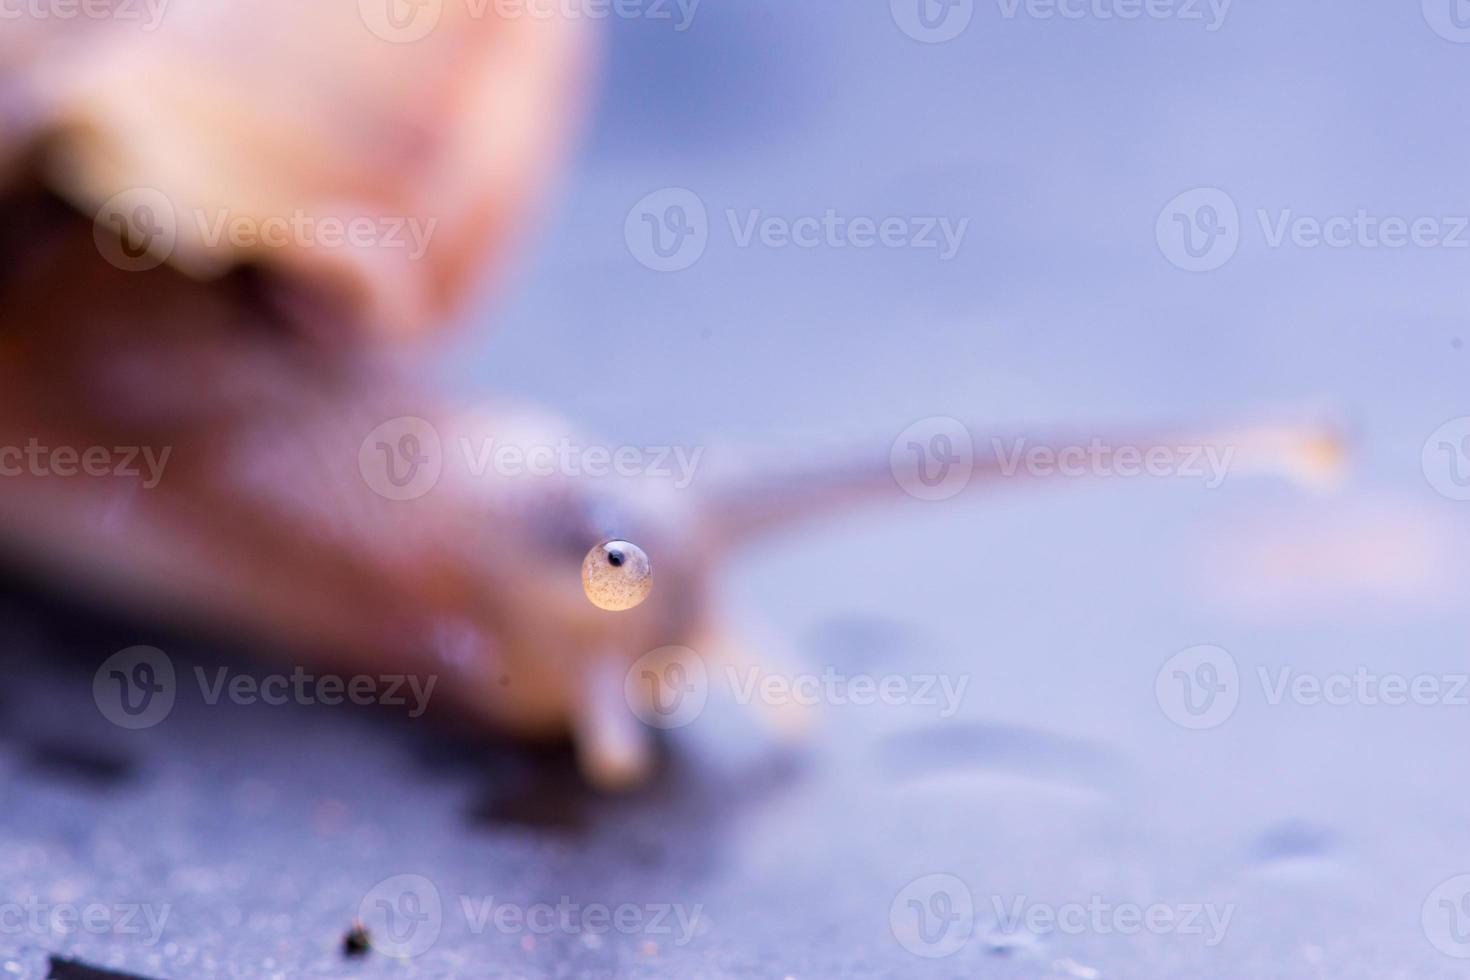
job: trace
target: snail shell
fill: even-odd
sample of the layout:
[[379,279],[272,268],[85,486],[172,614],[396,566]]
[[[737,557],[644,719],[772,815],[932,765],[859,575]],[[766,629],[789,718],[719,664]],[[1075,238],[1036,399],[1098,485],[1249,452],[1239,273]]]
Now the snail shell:
[[[263,267],[333,311],[332,326],[347,342],[418,335],[438,327],[488,270],[503,267],[516,230],[539,195],[580,105],[589,48],[580,22],[553,16],[476,16],[474,4],[443,3],[428,34],[404,41],[373,22],[372,3],[302,3],[297,0],[255,0],[248,4],[171,0],[154,30],[126,20],[8,20],[0,44],[0,112],[6,120],[0,166],[38,168],[47,185],[87,216],[145,191],[158,193],[172,210],[168,261],[193,278],[212,281],[241,266]],[[425,255],[383,246],[315,248],[300,241],[242,243],[213,233],[220,214],[263,228],[270,219],[416,221],[432,230]],[[293,327],[320,332],[322,315],[305,315]]]
[[[598,521],[585,488],[535,486],[447,469],[430,495],[390,500],[360,471],[359,452],[382,425],[417,417],[451,439],[555,438],[567,429],[533,412],[451,408],[371,353],[381,342],[423,334],[441,325],[488,269],[500,269],[576,113],[589,49],[580,21],[545,16],[475,17],[473,5],[443,4],[434,30],[405,44],[381,35],[355,5],[263,0],[246,6],[175,0],[154,32],[118,21],[21,20],[0,36],[0,217],[0,249],[0,445],[149,446],[170,460],[162,479],[61,480],[20,473],[0,498],[0,540],[42,570],[116,600],[196,624],[245,630],[326,668],[447,674],[443,698],[482,721],[525,735],[578,734],[589,775],[611,785],[640,775],[648,758],[605,692],[638,645],[655,643],[698,587],[693,576],[664,590],[670,604],[625,613],[615,632],[579,588],[576,563],[590,546],[628,530]],[[207,233],[216,214],[258,226],[298,215],[433,222],[426,252],[237,240]],[[169,218],[164,248],[151,240],[134,268],[108,250],[132,242],[131,209],[141,195],[152,219]]]

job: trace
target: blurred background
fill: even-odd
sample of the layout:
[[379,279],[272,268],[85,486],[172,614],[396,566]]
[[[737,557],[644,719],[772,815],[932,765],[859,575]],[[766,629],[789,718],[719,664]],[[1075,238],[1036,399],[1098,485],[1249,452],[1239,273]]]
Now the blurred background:
[[[1222,423],[1310,413],[1345,421],[1352,443],[1343,479],[1325,489],[1262,478],[1079,481],[853,511],[731,555],[718,586],[734,620],[759,624],[806,671],[967,679],[952,718],[930,705],[822,705],[806,742],[781,748],[723,709],[669,739],[667,764],[649,789],[610,798],[585,789],[565,752],[447,736],[357,711],[180,704],[166,726],[120,737],[92,706],[90,672],[113,650],[148,642],[191,665],[252,657],[12,582],[2,606],[8,683],[0,693],[0,897],[170,905],[160,940],[0,927],[4,973],[45,977],[55,955],[135,976],[518,976],[1463,977],[1470,947],[1470,689],[1465,688],[1470,324],[1468,136],[1458,121],[1470,57],[1470,8],[1456,0],[1395,4],[941,0],[706,0],[694,7],[646,2],[600,20],[602,64],[588,123],[550,207],[510,260],[504,284],[434,355],[445,388],[545,405],[610,441],[707,446],[799,462],[842,445],[885,459],[897,435],[924,418],[962,418],[982,445],[993,435]],[[345,955],[342,935],[373,888],[406,873],[431,880],[445,901],[436,941],[412,958]],[[672,931],[474,928],[461,896],[525,907],[562,901],[668,908]],[[860,249],[841,233],[809,248],[742,238],[753,216],[791,221],[828,215],[903,222],[904,244]],[[1212,685],[1225,707],[1200,712],[1189,680]],[[688,230],[671,255],[649,236]],[[936,248],[912,241],[931,218]]]

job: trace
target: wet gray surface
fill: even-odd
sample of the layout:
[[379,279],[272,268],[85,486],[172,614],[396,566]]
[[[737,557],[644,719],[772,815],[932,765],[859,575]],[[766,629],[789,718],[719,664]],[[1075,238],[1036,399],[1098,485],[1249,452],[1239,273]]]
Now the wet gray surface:
[[[1234,4],[1218,32],[1188,21],[1010,18],[982,3],[965,35],[937,46],[906,38],[883,3],[706,3],[688,32],[640,20],[612,24],[607,94],[565,194],[494,315],[454,343],[451,382],[552,406],[613,442],[757,447],[802,461],[841,442],[884,456],[897,432],[928,415],[967,418],[979,435],[1174,419],[1222,419],[1318,404],[1347,417],[1358,434],[1353,468],[1337,490],[1311,493],[1272,479],[1124,481],[1002,491],[988,501],[906,504],[842,517],[732,558],[721,587],[735,623],[761,623],[801,670],[969,679],[953,718],[929,706],[824,706],[807,741],[785,746],[726,704],[672,737],[663,777],[644,793],[612,801],[582,789],[565,753],[459,737],[381,710],[209,705],[185,695],[163,725],[124,733],[98,715],[92,673],[113,651],[142,642],[165,648],[181,668],[240,661],[228,646],[89,615],[17,587],[5,602],[0,727],[0,898],[171,908],[159,939],[0,928],[0,971],[44,976],[49,953],[147,976],[834,976],[1430,978],[1463,976],[1470,860],[1470,705],[1465,704],[1466,506],[1443,495],[1451,459],[1425,473],[1420,450],[1441,423],[1468,414],[1465,250],[1270,246],[1255,212],[1450,218],[1466,212],[1463,83],[1470,47],[1437,37],[1416,5]],[[961,253],[738,247],[723,212],[970,217]],[[402,874],[424,876],[444,902],[436,941],[414,958],[345,957],[342,939],[364,899]],[[712,215],[709,248],[691,269],[655,274],[631,256],[623,226],[635,201],[669,185],[693,189]],[[1225,189],[1243,216],[1240,250],[1217,272],[1182,272],[1161,251],[1154,220],[1172,197],[1197,186]],[[481,927],[463,912],[491,900],[520,909],[571,902],[683,909],[697,924],[612,929]],[[1238,666],[1235,711],[1204,731],[1182,727],[1166,661],[1197,644],[1219,645]],[[1330,680],[1360,671],[1434,683],[1433,704],[1273,695],[1283,676]],[[1071,917],[1065,927],[1004,929],[1014,908]],[[1173,924],[1140,929],[1128,914],[1152,909]]]

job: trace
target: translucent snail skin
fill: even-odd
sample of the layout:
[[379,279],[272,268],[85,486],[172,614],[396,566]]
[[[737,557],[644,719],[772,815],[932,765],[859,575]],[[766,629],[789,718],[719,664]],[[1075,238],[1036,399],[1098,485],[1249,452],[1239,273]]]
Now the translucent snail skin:
[[[393,673],[438,678],[429,715],[452,711],[492,728],[531,738],[572,738],[586,778],[607,789],[635,784],[651,771],[656,730],[645,723],[659,690],[627,681],[636,663],[650,652],[674,646],[692,649],[709,664],[782,661],[716,614],[712,579],[749,539],[872,500],[912,501],[894,479],[887,441],[867,447],[869,462],[725,482],[702,476],[682,490],[667,482],[558,475],[512,477],[473,467],[456,448],[466,444],[556,445],[571,429],[538,411],[514,407],[473,410],[448,407],[408,378],[352,352],[306,351],[261,326],[237,293],[194,281],[168,266],[130,273],[97,260],[90,222],[59,227],[31,256],[26,275],[0,285],[6,356],[0,358],[0,445],[76,444],[77,433],[96,433],[98,444],[171,447],[168,466],[151,489],[138,478],[55,479],[27,473],[7,478],[0,499],[0,545],[61,582],[128,604],[130,609],[257,641],[310,668],[347,673]],[[432,426],[441,448],[436,458],[426,436],[413,454],[433,483],[416,496],[368,478],[360,453],[366,437],[387,421],[410,416]],[[1328,442],[1320,433],[1239,431],[1215,437],[1224,444],[1260,448],[1236,454],[1233,472],[1266,466],[1297,471]],[[1016,483],[995,460],[978,460],[966,495]],[[923,506],[965,505],[964,496]]]
[[[636,784],[653,766],[649,707],[661,689],[628,681],[646,656],[679,647],[714,664],[778,659],[714,613],[713,575],[748,539],[870,499],[903,500],[884,439],[851,464],[726,483],[702,478],[685,487],[565,476],[514,478],[464,466],[460,445],[556,445],[569,427],[527,407],[461,408],[392,356],[393,342],[439,330],[505,254],[575,112],[586,41],[575,18],[472,18],[448,4],[438,31],[399,45],[364,28],[357,5],[268,0],[236,5],[179,0],[187,31],[87,30],[77,72],[54,72],[37,59],[69,21],[19,21],[0,32],[0,434],[0,445],[134,446],[169,452],[161,478],[6,476],[0,499],[0,548],[61,584],[154,616],[246,641],[320,671],[437,677],[430,714],[453,711],[479,724],[529,738],[572,739],[587,779],[606,788]],[[217,215],[246,205],[261,222],[305,212],[343,218],[379,214],[440,221],[426,253],[213,240],[190,215]],[[407,418],[424,424],[422,435],[368,441],[374,431]],[[973,489],[1012,481],[981,459]],[[371,479],[363,460],[389,464],[385,482]],[[1271,452],[1299,460],[1294,434]]]

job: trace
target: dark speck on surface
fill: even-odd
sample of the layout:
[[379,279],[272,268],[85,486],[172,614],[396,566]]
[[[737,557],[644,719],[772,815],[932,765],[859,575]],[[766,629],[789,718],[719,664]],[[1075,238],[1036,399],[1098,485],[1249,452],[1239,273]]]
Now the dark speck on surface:
[[128,758],[91,746],[85,746],[58,739],[38,739],[29,745],[26,761],[28,768],[40,775],[89,785],[99,789],[109,789],[128,781],[134,774],[134,765]]
[[1303,859],[1315,859],[1328,857],[1334,849],[1335,835],[1327,829],[1318,825],[1302,821],[1287,821],[1269,828],[1257,838],[1252,849],[1254,857],[1261,862],[1273,862]]
[[[592,826],[592,815],[601,799],[579,779],[573,767],[570,748],[566,748],[559,763],[549,762],[550,771],[518,778],[489,791],[469,809],[470,825],[480,827],[507,826],[560,834],[581,835]],[[540,758],[549,760],[549,753],[537,753]]]
[[864,668],[896,663],[918,646],[920,638],[916,629],[897,620],[869,614],[854,614],[829,618],[819,623],[806,634],[806,645],[817,662]]
[[371,940],[368,932],[362,923],[358,922],[353,925],[344,938],[343,943],[343,954],[349,958],[363,956],[369,953]]
[[1014,932],[1006,932],[999,929],[991,929],[983,937],[984,948],[989,956],[1002,959],[1025,956],[1036,956],[1043,945],[1041,939],[1028,931]]
[[969,770],[997,771],[1096,788],[1110,782],[1117,774],[1118,764],[1110,752],[1090,741],[1014,726],[987,724],[941,724],[885,735],[877,744],[878,763],[888,772],[902,778],[915,778],[935,773]]
[[91,966],[80,962],[51,956],[49,963],[48,980],[147,980],[134,974],[118,972]]

